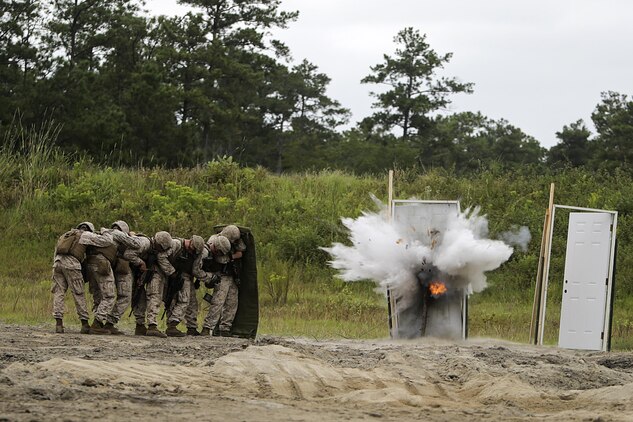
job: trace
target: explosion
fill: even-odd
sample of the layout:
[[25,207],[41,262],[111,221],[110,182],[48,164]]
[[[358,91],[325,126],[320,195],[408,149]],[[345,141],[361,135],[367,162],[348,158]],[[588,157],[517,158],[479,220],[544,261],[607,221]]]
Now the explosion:
[[430,307],[441,307],[460,300],[463,295],[481,291],[486,288],[486,272],[495,269],[508,260],[514,249],[502,241],[488,239],[488,223],[485,217],[479,214],[479,207],[459,213],[446,214],[446,222],[438,227],[417,227],[414,222],[390,222],[385,214],[365,212],[358,218],[342,218],[342,223],[349,231],[350,244],[334,243],[331,247],[321,248],[331,255],[330,265],[339,271],[338,277],[346,281],[373,280],[385,294],[389,290],[397,301],[398,335],[412,338],[427,335],[427,318],[434,334],[438,325],[451,326],[442,332],[450,337],[455,333],[461,333],[458,321],[437,322],[438,315],[447,313],[428,312]]
[[434,281],[429,284],[428,289],[431,294],[434,298],[436,298],[447,292],[447,288],[445,284],[441,281]]
[[414,238],[414,229],[388,221],[384,216],[377,213],[365,213],[356,219],[342,218],[343,225],[348,229],[351,246],[335,243],[330,248],[321,248],[331,254],[332,260],[328,262],[332,267],[339,270],[339,277],[345,281],[372,280],[383,288],[392,287],[415,280],[423,261],[433,266],[441,273],[450,277],[450,288],[468,289],[468,293],[479,292],[486,288],[486,279],[485,272],[493,270],[509,259],[514,249],[502,241],[487,239],[488,223],[484,216],[479,215],[479,207],[448,217],[447,226],[440,238],[429,238],[428,246]]

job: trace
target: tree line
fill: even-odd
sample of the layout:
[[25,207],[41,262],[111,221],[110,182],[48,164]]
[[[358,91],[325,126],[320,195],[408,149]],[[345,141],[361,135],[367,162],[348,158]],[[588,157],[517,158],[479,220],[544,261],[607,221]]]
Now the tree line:
[[473,93],[473,84],[439,74],[453,55],[436,53],[419,30],[405,27],[394,37],[395,52],[371,68],[360,82],[375,87],[373,113],[350,126],[350,111],[326,93],[331,79],[307,59],[295,62],[288,47],[271,35],[271,28],[284,28],[298,18],[298,12],[281,10],[280,0],[178,0],[192,10],[183,16],[149,16],[141,0],[0,0],[0,137],[7,148],[7,134],[18,123],[27,127],[44,127],[49,121],[58,126],[57,143],[62,149],[86,154],[97,162],[124,165],[192,166],[225,155],[245,166],[262,166],[276,172],[336,168],[360,173],[381,171],[396,166],[444,167],[466,172],[491,165],[582,166],[593,168],[630,167],[633,163],[633,149],[626,143],[633,139],[633,101],[616,92],[604,92],[591,117],[597,132],[594,137],[582,120],[568,124],[556,133],[559,143],[547,151],[538,141],[504,119],[493,120],[477,112],[444,114],[454,95]]

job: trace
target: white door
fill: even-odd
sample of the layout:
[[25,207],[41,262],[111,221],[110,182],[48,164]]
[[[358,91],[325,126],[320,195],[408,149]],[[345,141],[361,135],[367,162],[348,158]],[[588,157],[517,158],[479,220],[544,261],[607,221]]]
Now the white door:
[[611,237],[613,215],[608,213],[580,212],[582,213],[570,213],[564,275],[559,340],[559,347],[575,349],[602,350],[604,338],[604,329],[607,301],[607,284],[609,280]]
[[[393,200],[393,221],[399,225],[401,232],[406,234],[410,239],[419,241],[430,247],[434,238],[441,242],[448,225],[449,216],[459,214],[460,206],[458,201],[441,202],[437,201],[430,202],[409,200],[403,201]],[[465,292],[463,296],[455,295],[446,296],[443,300],[434,302],[436,306],[429,308],[427,317],[425,335],[447,338],[460,339],[466,338],[467,326],[467,297]],[[393,289],[390,293],[396,302],[389,304],[391,314],[396,316],[396,324],[392,325],[392,337],[411,338],[410,332],[420,333],[420,328],[422,323],[420,307],[422,300],[422,294],[417,279],[411,279],[411,285],[400,284],[400,291]],[[406,292],[406,299],[402,296]],[[397,328],[394,334],[393,328]]]

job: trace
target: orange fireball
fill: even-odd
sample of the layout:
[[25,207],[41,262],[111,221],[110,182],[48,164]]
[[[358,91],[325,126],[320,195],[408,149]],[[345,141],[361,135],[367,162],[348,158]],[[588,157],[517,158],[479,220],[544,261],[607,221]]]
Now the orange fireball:
[[441,295],[447,291],[447,287],[446,286],[443,282],[439,281],[434,281],[429,284],[429,291],[432,295],[437,297]]

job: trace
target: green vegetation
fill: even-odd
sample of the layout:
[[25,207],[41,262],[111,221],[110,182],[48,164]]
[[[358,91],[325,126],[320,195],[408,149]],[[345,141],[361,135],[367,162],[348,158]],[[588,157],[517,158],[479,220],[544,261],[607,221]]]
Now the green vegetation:
[[232,156],[241,166],[261,166],[278,173],[336,169],[354,173],[383,172],[394,167],[452,168],[459,174],[479,170],[482,166],[501,165],[510,169],[525,165],[584,166],[593,169],[633,168],[631,149],[633,103],[627,95],[606,91],[590,116],[596,133],[592,134],[582,120],[571,122],[555,134],[559,142],[548,151],[534,138],[505,119],[493,119],[476,110],[448,114],[453,97],[474,92],[474,85],[459,80],[469,75],[442,76],[453,54],[434,51],[418,28],[406,27],[394,34],[394,53],[384,54],[380,62],[357,72],[368,75],[357,82],[371,86],[375,100],[372,114],[352,123],[346,105],[327,95],[331,78],[307,59],[293,59],[291,50],[274,35],[300,18],[298,12],[284,9],[280,0],[181,0],[190,10],[182,16],[147,16],[142,0],[16,0],[0,5],[0,139],[12,129],[12,118],[37,127],[52,119],[60,125],[54,129],[61,149],[90,156],[93,161],[106,165],[195,166],[221,156]]
[[[1,178],[0,183],[0,229],[3,235],[0,247],[0,319],[5,322],[50,324],[50,268],[55,240],[59,234],[87,218],[99,227],[124,218],[134,230],[151,234],[163,228],[178,236],[211,233],[214,224],[234,222],[252,228],[257,244],[261,306],[261,332],[296,336],[367,338],[387,336],[385,299],[374,291],[373,283],[345,283],[335,278],[335,272],[327,266],[328,255],[318,247],[347,239],[339,218],[358,216],[364,210],[374,210],[369,192],[384,200],[388,197],[386,175],[354,176],[336,170],[277,176],[262,168],[242,168],[230,159],[217,160],[191,169],[135,168],[112,168],[94,164],[86,158],[64,155],[50,145],[54,127],[26,129],[18,127],[4,145],[20,143],[20,148],[0,148]],[[489,217],[491,238],[515,226],[529,226],[533,239],[526,253],[518,251],[499,270],[489,273],[489,288],[471,299],[470,336],[487,336],[527,342],[541,231],[551,181],[557,184],[556,203],[619,210],[618,232],[619,242],[613,340],[614,349],[633,349],[633,258],[632,241],[633,180],[626,172],[592,172],[572,168],[549,173],[529,167],[512,174],[495,167],[464,176],[443,170],[422,171],[398,169],[395,174],[395,198],[460,199],[464,208],[478,204]],[[563,223],[555,232],[546,341],[553,345],[558,337],[555,328],[559,309],[565,228]],[[74,307],[69,294],[67,305],[69,321],[74,317]],[[132,324],[132,319],[124,318],[123,326]]]

